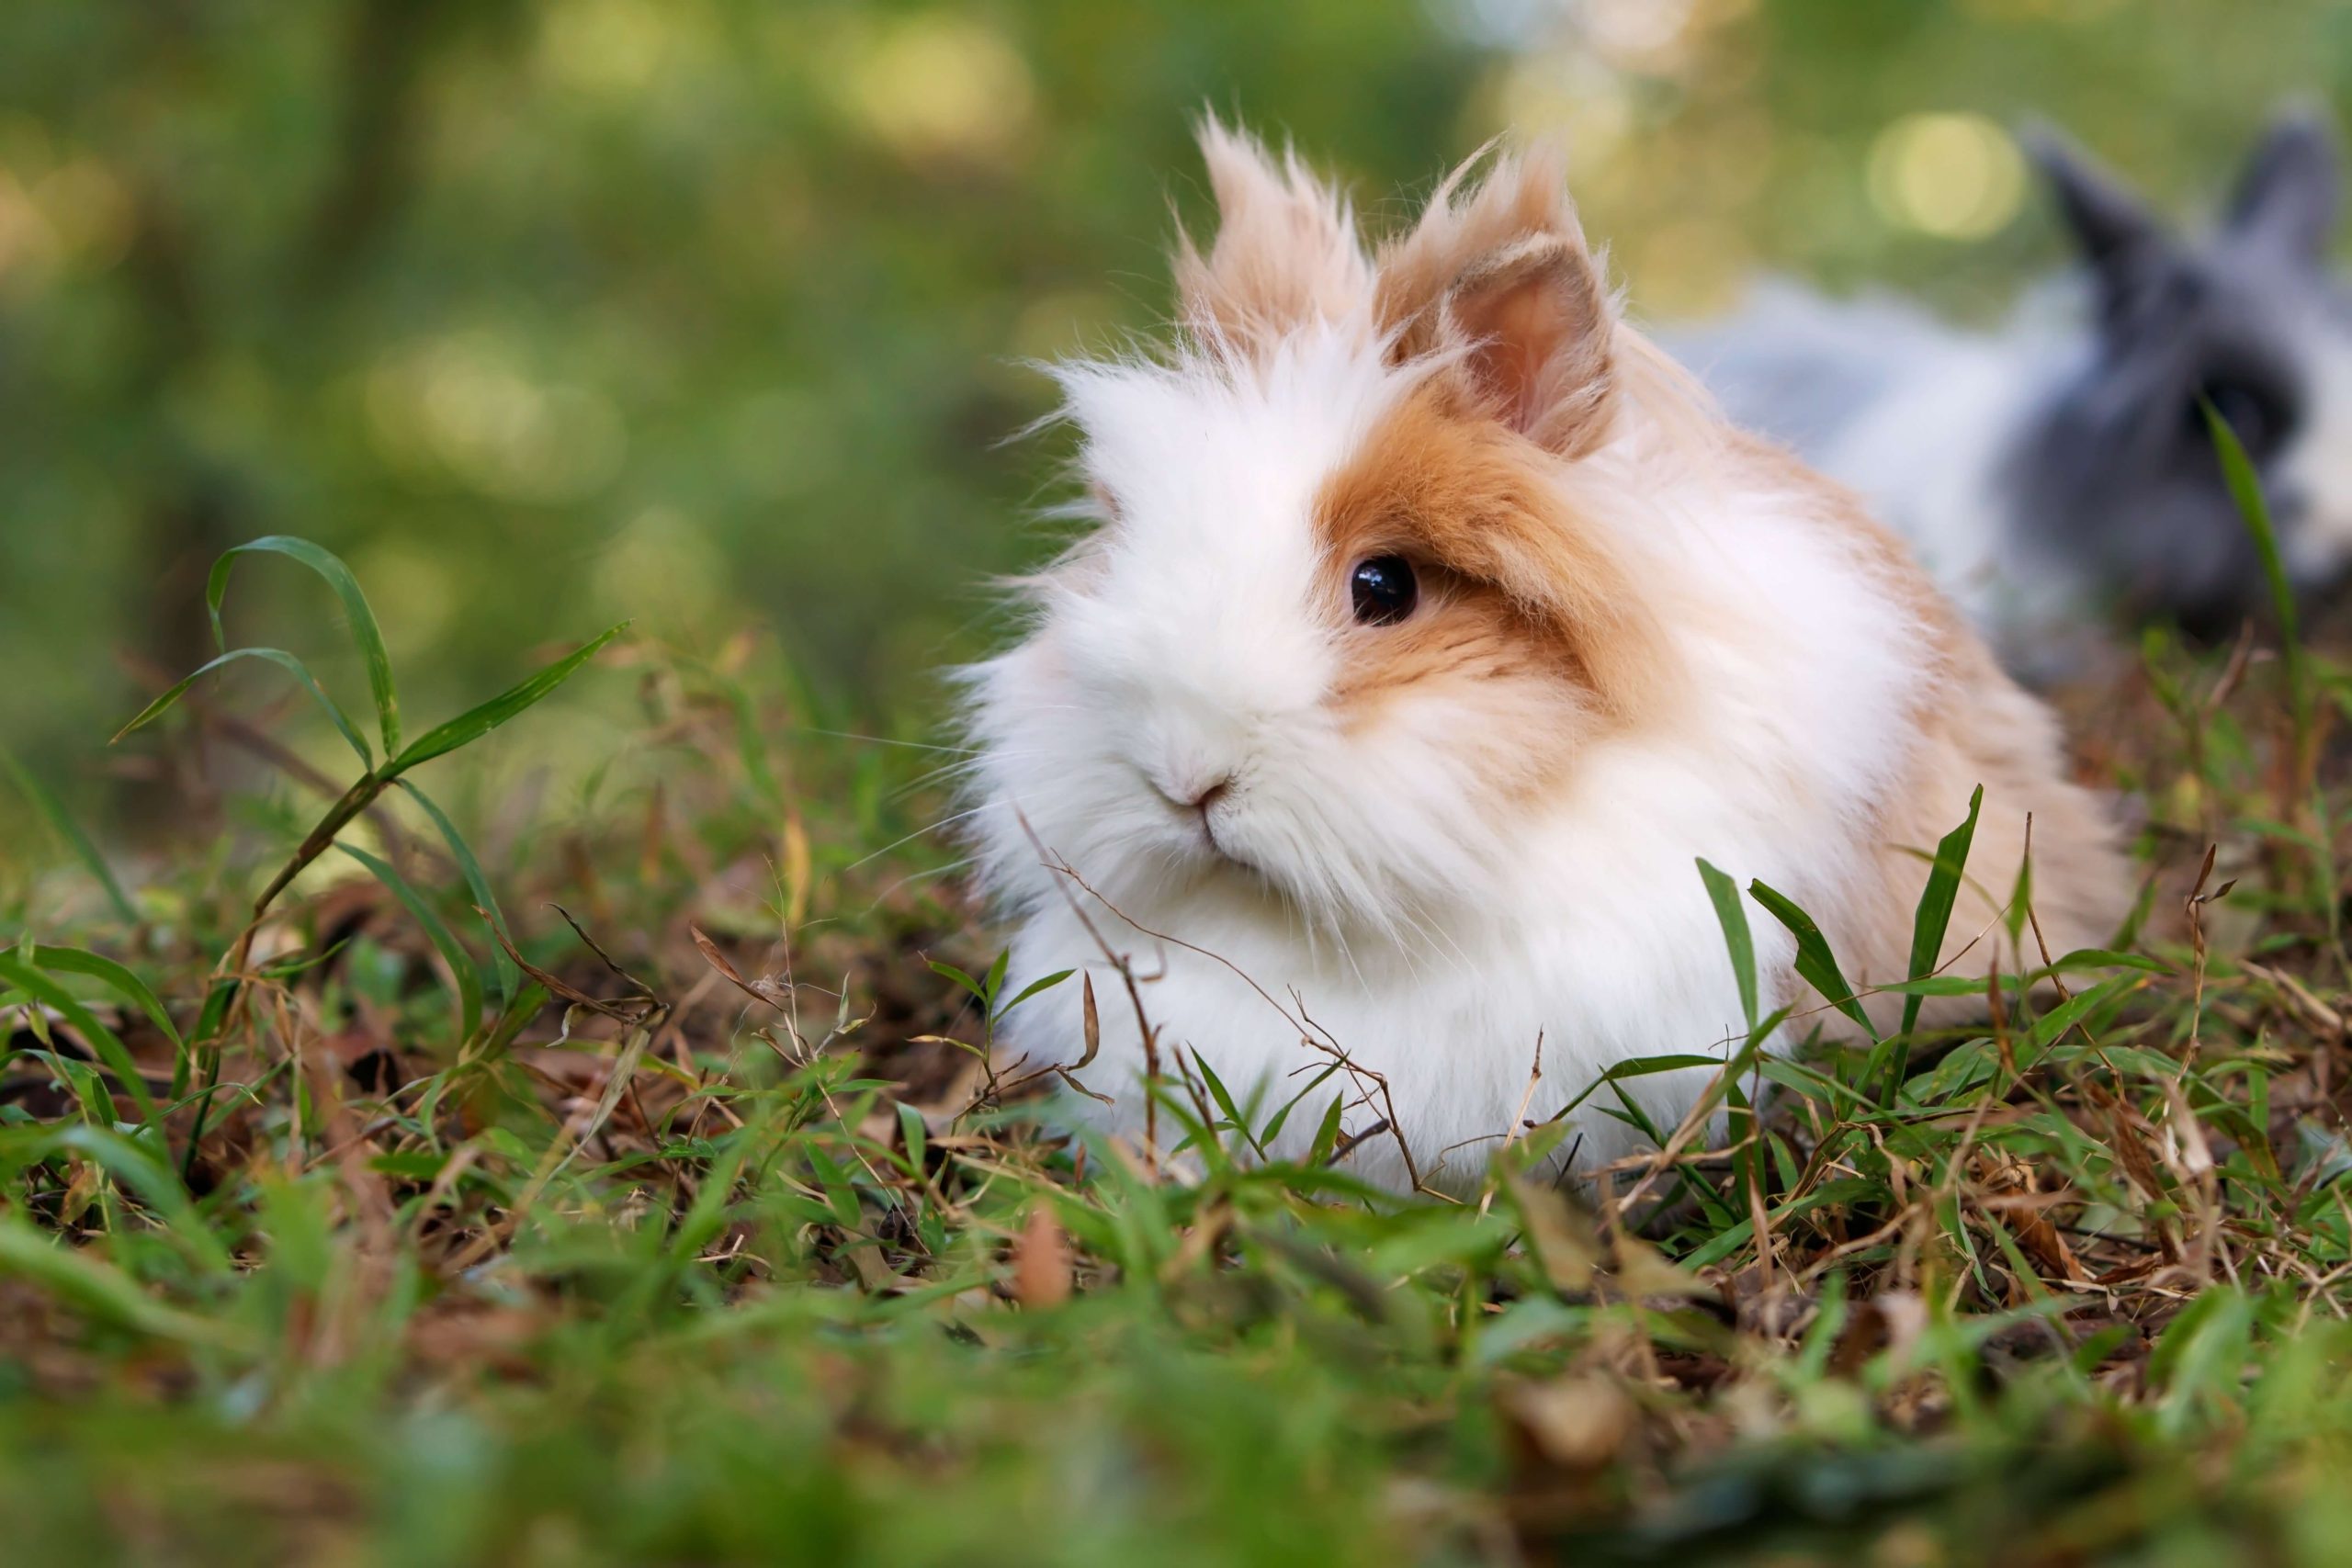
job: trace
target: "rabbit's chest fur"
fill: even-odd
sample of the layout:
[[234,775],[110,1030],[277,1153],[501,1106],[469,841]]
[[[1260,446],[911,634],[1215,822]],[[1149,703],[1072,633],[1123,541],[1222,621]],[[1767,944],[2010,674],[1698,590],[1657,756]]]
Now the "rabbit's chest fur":
[[[1540,1122],[1579,1100],[1564,1148],[1585,1169],[1648,1146],[1643,1134],[1601,1108],[1624,1109],[1616,1086],[1593,1088],[1613,1064],[1671,1054],[1723,1058],[1747,1032],[1733,966],[1695,862],[1703,857],[1742,882],[1758,878],[1800,901],[1836,935],[1854,935],[1880,862],[1884,807],[1920,754],[1917,711],[1928,696],[1928,637],[1863,552],[1761,476],[1753,491],[1662,487],[1644,522],[1654,570],[1675,582],[1675,649],[1688,671],[1673,721],[1604,742],[1498,842],[1492,859],[1463,864],[1454,897],[1425,900],[1380,930],[1324,929],[1239,873],[1159,893],[1140,883],[1100,901],[1072,880],[1038,889],[1013,946],[1013,979],[1080,965],[1093,978],[1102,1051],[1084,1081],[1116,1102],[1072,1101],[1078,1112],[1125,1132],[1141,1130],[1147,1025],[1172,1087],[1178,1052],[1204,1060],[1236,1096],[1255,1098],[1254,1125],[1316,1082],[1272,1151],[1293,1156],[1308,1146],[1334,1092],[1346,1095],[1351,1131],[1394,1115],[1425,1182],[1456,1185],[1472,1179],[1519,1114]],[[1068,1062],[1078,1055],[1080,987],[1074,981],[1023,1005],[1001,1036],[1008,1055]],[[1671,1133],[1704,1089],[1713,1069],[1693,1066],[1622,1080],[1623,1092],[1657,1128]],[[1765,1010],[1793,998],[1793,939],[1749,906]],[[1408,1177],[1395,1137],[1359,1145],[1351,1167],[1388,1186]],[[1973,782],[1955,774],[1938,807],[1957,821]],[[1862,947],[1845,955],[1858,983],[1885,960]],[[1128,961],[1134,997],[1102,944]],[[1811,1017],[1772,1043],[1779,1049],[1810,1031]],[[1529,1092],[1540,1039],[1543,1077]],[[1355,1068],[1321,1076],[1343,1055]]]
[[[1350,1102],[1343,1125],[1356,1133],[1393,1114],[1426,1181],[1445,1187],[1471,1180],[1519,1113],[1538,1122],[1558,1113],[1617,1062],[1657,1054],[1721,1056],[1745,1035],[1740,997],[1682,825],[1656,818],[1588,843],[1565,828],[1532,836],[1510,909],[1423,918],[1412,941],[1306,932],[1277,907],[1251,898],[1195,897],[1126,922],[1093,909],[1093,924],[1136,976],[1133,996],[1069,905],[1049,906],[1018,933],[1013,972],[1035,975],[1082,959],[1098,996],[1102,1052],[1086,1082],[1116,1102],[1073,1101],[1073,1109],[1120,1130],[1142,1128],[1143,1028],[1153,1029],[1162,1074],[1174,1085],[1179,1051],[1208,1064],[1235,1095],[1253,1100],[1253,1128],[1309,1087],[1271,1152],[1295,1156],[1308,1145],[1334,1094]],[[1033,1001],[1008,1021],[1008,1047],[1068,1061],[1079,1032],[1080,989],[1074,981]],[[1617,1159],[1645,1145],[1639,1133],[1597,1109],[1621,1103],[1604,1088],[1570,1116],[1578,1167]],[[1658,1126],[1671,1131],[1704,1088],[1709,1069],[1686,1068],[1624,1080],[1623,1089]],[[1403,1185],[1407,1171],[1393,1137],[1359,1146],[1349,1168],[1383,1185]],[[1792,953],[1784,932],[1757,930],[1762,973],[1782,974]],[[1540,1040],[1542,1077],[1530,1091]]]
[[[1202,940],[1182,947],[1126,930],[1118,942],[1137,978],[1132,1000],[1113,964],[1088,962],[1100,1007],[1102,1055],[1083,1078],[1116,1104],[1072,1100],[1072,1110],[1119,1131],[1142,1129],[1143,1023],[1153,1028],[1161,1069],[1171,1089],[1180,1081],[1178,1053],[1206,1064],[1250,1110],[1252,1129],[1263,1129],[1278,1107],[1303,1096],[1269,1152],[1292,1158],[1306,1151],[1335,1094],[1349,1102],[1343,1126],[1358,1134],[1393,1112],[1426,1183],[1457,1187],[1475,1178],[1522,1105],[1530,1121],[1549,1118],[1614,1063],[1668,1048],[1716,1055],[1742,1032],[1740,1003],[1702,898],[1634,911],[1638,931],[1598,899],[1564,887],[1555,906],[1533,919],[1458,931],[1433,927],[1412,950],[1344,951],[1329,940],[1308,945],[1272,920],[1243,914],[1188,921]],[[1074,981],[1015,1013],[1007,1043],[1068,1060],[1080,999]],[[1092,940],[1068,910],[1045,915],[1020,932],[1015,961],[1026,972],[1088,950]],[[1606,1089],[1572,1116],[1578,1167],[1616,1159],[1643,1145],[1634,1130],[1591,1109],[1616,1102]],[[1709,1077],[1706,1069],[1627,1079],[1624,1089],[1662,1127],[1678,1124]],[[1347,1168],[1381,1185],[1405,1186],[1407,1171],[1393,1137],[1364,1142]],[[1542,1077],[1529,1093],[1540,1040]]]

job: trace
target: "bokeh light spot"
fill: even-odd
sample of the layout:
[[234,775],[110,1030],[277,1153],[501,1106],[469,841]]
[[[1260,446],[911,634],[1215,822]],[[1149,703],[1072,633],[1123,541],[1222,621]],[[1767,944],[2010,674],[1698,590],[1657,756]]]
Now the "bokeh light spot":
[[0,166],[0,287],[28,288],[51,269],[60,243],[48,220],[9,169]]
[[600,491],[618,475],[627,452],[627,431],[619,411],[601,393],[574,384],[536,382],[517,369],[503,345],[486,336],[460,333],[386,362],[369,374],[366,402],[378,451],[395,465],[413,468],[437,465],[471,488],[500,500],[547,504],[578,502]]
[[1001,161],[1014,149],[1032,118],[1034,94],[1031,73],[1020,52],[1001,33],[976,20],[939,11],[899,18],[855,39],[836,84],[842,103],[860,127],[911,160],[952,158],[976,162]]
[[548,12],[540,39],[541,57],[553,78],[576,90],[610,96],[628,96],[644,91],[659,73],[669,51],[671,36],[662,11],[642,0],[570,0]]
[[1663,317],[1701,316],[1726,307],[1736,298],[1741,279],[1751,260],[1748,245],[1738,229],[1722,220],[1690,218],[1664,224],[1640,243],[1631,265],[1643,313]]
[[1592,49],[1612,64],[1658,73],[1673,69],[1684,60],[1684,45],[1697,9],[1692,0],[1585,0],[1580,8],[1583,31]]
[[2000,126],[1981,115],[1964,113],[1921,113],[1905,117],[1890,124],[1873,141],[1868,159],[1868,187],[1873,204],[1883,216],[1901,226],[1944,239],[1978,239],[1996,231],[2016,215],[2026,187],[2026,168],[2015,142]]
[[367,546],[351,563],[365,585],[392,653],[421,654],[435,647],[452,622],[458,609],[458,581],[445,547],[390,534]]
[[1624,145],[1635,125],[1632,97],[1623,78],[1586,52],[1524,56],[1505,68],[1480,106],[1485,135],[1499,130],[1519,135],[1558,135],[1581,171],[1607,162]]
[[677,508],[658,504],[637,514],[598,559],[594,575],[599,594],[618,612],[649,618],[651,631],[685,637],[703,628],[724,600],[731,569],[703,526]]
[[2117,10],[2123,0],[1967,0],[1966,8],[1996,20],[2018,23],[2058,22],[2077,23],[2098,20]]
[[93,273],[107,271],[123,258],[130,243],[133,222],[132,202],[120,179],[106,164],[94,158],[80,158],[58,167],[31,189],[32,199],[46,217],[62,249],[79,267]]
[[1115,346],[1112,334],[1120,314],[1117,299],[1094,290],[1065,290],[1042,295],[1022,309],[1012,326],[1010,347],[1016,355],[1033,360],[1050,360],[1098,352]]

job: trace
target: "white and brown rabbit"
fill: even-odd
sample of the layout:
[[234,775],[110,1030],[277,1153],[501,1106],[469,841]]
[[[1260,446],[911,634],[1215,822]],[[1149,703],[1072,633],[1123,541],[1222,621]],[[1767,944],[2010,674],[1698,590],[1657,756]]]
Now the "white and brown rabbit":
[[[1330,1063],[1308,1033],[1385,1078],[1386,1100],[1351,1108],[1353,1129],[1391,1114],[1422,1181],[1462,1186],[1520,1116],[1549,1117],[1618,1061],[1670,1053],[1722,1054],[1745,1030],[1735,975],[1695,859],[1770,884],[1815,915],[1858,987],[1902,978],[1928,853],[1982,783],[1985,804],[1950,949],[1980,933],[2015,881],[2030,812],[2037,917],[2054,950],[2108,939],[2126,903],[2124,869],[2094,797],[2066,779],[2057,728],[1848,493],[1724,423],[1695,384],[1620,320],[1552,159],[1503,156],[1477,181],[1457,173],[1411,228],[1367,252],[1347,203],[1299,165],[1213,124],[1201,137],[1221,218],[1213,247],[1177,254],[1182,331],[1163,355],[1060,367],[1098,525],[1029,585],[1030,620],[1018,645],[971,671],[977,822],[982,881],[1016,921],[1010,984],[1080,965],[1103,1000],[1090,1112],[1125,1131],[1143,1125],[1144,1035],[1088,924],[1132,961],[1164,1068],[1184,1051],[1273,1106]],[[999,1044],[1038,1064],[1078,1059],[1080,987],[1066,984],[1011,1012]],[[1641,1138],[1597,1097],[1571,1116],[1580,1168],[1634,1153]],[[1679,1122],[1712,1075],[1692,1067],[1624,1083],[1658,1126]],[[1792,938],[1761,913],[1754,924],[1768,1006],[1800,998]],[[1349,1156],[1359,1175],[1403,1186],[1407,1156],[1385,1135]],[[1306,1147],[1340,1077],[1284,1124],[1277,1153]],[[1544,1078],[1527,1098],[1539,1036]]]

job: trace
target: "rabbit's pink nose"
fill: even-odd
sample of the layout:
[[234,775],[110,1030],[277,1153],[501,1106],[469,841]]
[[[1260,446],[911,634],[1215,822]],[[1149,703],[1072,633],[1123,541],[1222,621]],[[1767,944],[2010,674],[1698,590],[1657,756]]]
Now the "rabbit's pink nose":
[[1160,784],[1160,792],[1171,804],[1205,816],[1213,806],[1230,792],[1233,783],[1232,775],[1227,773],[1204,781],[1187,781]]

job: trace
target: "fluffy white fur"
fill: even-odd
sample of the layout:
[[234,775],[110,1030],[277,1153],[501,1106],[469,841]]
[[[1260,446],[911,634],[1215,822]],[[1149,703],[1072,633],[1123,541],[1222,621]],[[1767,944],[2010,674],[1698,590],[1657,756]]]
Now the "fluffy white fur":
[[2096,596],[2072,565],[2011,520],[2005,469],[2021,432],[2041,413],[2034,392],[2075,376],[2082,351],[2072,303],[2054,292],[2037,298],[2003,331],[1979,335],[1952,327],[1904,302],[1874,296],[1838,303],[1770,279],[1759,284],[1732,329],[1668,335],[1668,345],[1687,355],[1741,422],[1786,441],[1813,465],[1854,489],[1876,516],[1905,537],[1942,591],[1995,642],[2010,666],[2049,674],[2077,667],[2095,632],[2085,604]]
[[[1374,312],[1369,259],[1322,244],[1312,315],[1234,354],[1207,328],[1161,360],[1079,364],[1059,373],[1103,524],[1033,583],[1030,625],[1015,647],[967,672],[978,758],[972,784],[982,883],[1015,921],[1009,988],[1065,967],[1085,970],[1100,1001],[1101,1056],[1081,1077],[1114,1104],[1073,1099],[1074,1110],[1132,1134],[1145,1124],[1146,1038],[1111,953],[1128,959],[1166,1074],[1185,1053],[1268,1114],[1343,1055],[1388,1088],[1340,1072],[1286,1121],[1277,1152],[1303,1150],[1336,1092],[1355,1132],[1391,1113],[1424,1182],[1470,1182],[1520,1111],[1545,1120],[1627,1058],[1686,1052],[1721,1059],[1746,1032],[1734,974],[1695,860],[1770,884],[1808,907],[1852,908],[1889,832],[1891,797],[1918,785],[1922,713],[1953,698],[1933,663],[1956,632],[1927,624],[1917,580],[1897,581],[1882,536],[1835,521],[1838,493],[1765,463],[1718,460],[1731,439],[1695,391],[1621,324],[1612,412],[1593,444],[1544,468],[1566,515],[1611,540],[1662,622],[1678,680],[1671,721],[1604,728],[1531,798],[1494,790],[1498,754],[1529,742],[1506,718],[1464,709],[1458,686],[1403,684],[1364,717],[1334,699],[1349,629],[1334,626],[1316,499],[1326,479],[1358,458],[1386,412],[1459,360],[1459,346],[1405,357]],[[1006,1056],[1070,1064],[1080,1055],[1080,987],[1072,980],[1014,1010],[999,1037]],[[1572,1114],[1567,1149],[1585,1169],[1644,1147],[1605,1089]],[[1623,1084],[1657,1126],[1680,1123],[1713,1072],[1693,1067]],[[1768,1001],[1788,993],[1792,942],[1760,911],[1752,922]],[[1408,1176],[1396,1136],[1357,1146],[1350,1168],[1394,1187]],[[2017,726],[2026,750],[2048,747],[2046,717],[1995,705],[1984,723]],[[1955,821],[1968,779],[1924,812]],[[1231,781],[1203,818],[1189,803],[1219,779]],[[1541,1040],[1543,1079],[1524,1099]]]
[[[1308,501],[1420,367],[1388,367],[1368,318],[1300,335],[1256,374],[1208,357],[1075,367],[1063,378],[1091,479],[1122,505],[1123,526],[1089,543],[1078,581],[1046,583],[1027,640],[975,671],[985,882],[1020,911],[1010,983],[1075,965],[1091,973],[1102,1005],[1102,1055],[1087,1080],[1117,1102],[1104,1116],[1126,1132],[1142,1125],[1142,1032],[1081,914],[1134,965],[1164,1055],[1195,1053],[1232,1089],[1279,1105],[1332,1059],[1318,1038],[1384,1077],[1423,1179],[1461,1181],[1510,1127],[1542,1039],[1544,1074],[1529,1113],[1545,1118],[1625,1058],[1680,1051],[1720,1055],[1745,1032],[1733,972],[1694,858],[1806,898],[1834,876],[1887,779],[1922,671],[1898,652],[1922,641],[1859,558],[1769,498],[1717,493],[1634,413],[1574,475],[1580,503],[1678,593],[1673,632],[1698,679],[1705,716],[1661,739],[1606,742],[1580,762],[1573,789],[1525,817],[1498,818],[1478,806],[1446,708],[1408,704],[1368,736],[1344,737],[1323,710],[1334,656],[1308,603],[1317,554]],[[1073,981],[1012,1014],[1003,1045],[1041,1061],[1075,1060],[1080,990]],[[1625,1083],[1660,1125],[1679,1123],[1711,1075],[1691,1069]],[[1573,1117],[1580,1166],[1631,1153],[1639,1134],[1600,1111],[1606,1090]],[[1227,773],[1238,784],[1216,809],[1216,834],[1255,874],[1222,859],[1180,801]],[[1351,1156],[1369,1179],[1401,1183],[1403,1156],[1385,1136]],[[1341,1076],[1284,1125],[1288,1153],[1309,1139]],[[1787,934],[1758,919],[1758,963],[1769,975],[1792,959]],[[1385,1103],[1351,1111],[1357,1128],[1385,1113]]]

